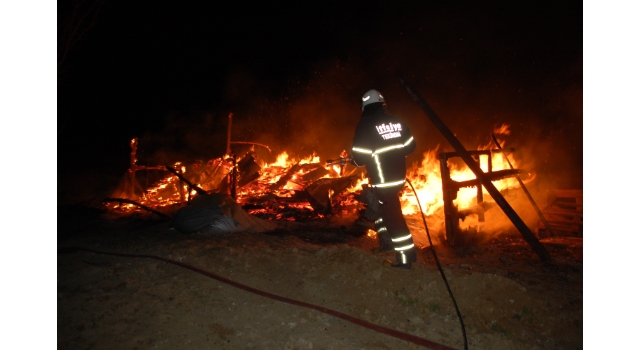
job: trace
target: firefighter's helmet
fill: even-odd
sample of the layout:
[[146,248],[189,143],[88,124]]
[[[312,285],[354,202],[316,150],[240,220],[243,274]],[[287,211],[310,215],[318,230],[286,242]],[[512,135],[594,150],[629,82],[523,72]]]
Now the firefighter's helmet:
[[372,90],[369,90],[363,95],[362,100],[362,110],[364,110],[365,106],[374,103],[385,103],[384,97],[382,96],[380,92],[374,89],[370,89]]

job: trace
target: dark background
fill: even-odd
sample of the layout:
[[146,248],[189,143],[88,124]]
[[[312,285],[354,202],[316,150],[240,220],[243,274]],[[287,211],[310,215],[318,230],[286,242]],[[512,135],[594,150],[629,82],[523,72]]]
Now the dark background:
[[[508,123],[511,134],[500,136],[506,147],[515,147],[523,169],[538,173],[534,189],[540,193],[552,188],[583,188],[583,10],[581,1],[499,1],[477,2],[386,1],[166,2],[150,4],[86,1],[58,4],[58,76],[57,97],[58,197],[88,191],[109,193],[129,166],[129,140],[139,136],[139,165],[160,165],[179,160],[221,157],[225,149],[228,114],[234,112],[232,140],[266,143],[273,153],[260,150],[258,155],[267,160],[285,150],[291,155],[307,156],[315,152],[325,161],[350,148],[353,131],[360,117],[360,96],[372,87],[384,94],[390,112],[408,123],[419,148],[407,161],[420,163],[424,152],[453,150],[397,80],[402,73],[469,150],[488,145],[494,128]],[[238,154],[247,148],[235,147]]]

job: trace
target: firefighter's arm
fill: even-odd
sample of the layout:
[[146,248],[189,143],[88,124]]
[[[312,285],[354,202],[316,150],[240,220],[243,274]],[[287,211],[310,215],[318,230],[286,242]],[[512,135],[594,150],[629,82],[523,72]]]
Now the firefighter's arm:
[[367,137],[363,133],[361,129],[356,130],[356,134],[353,140],[351,152],[351,164],[360,167],[366,164],[367,160],[371,159],[372,152],[371,147],[367,141]]
[[349,156],[349,163],[355,166],[359,166],[358,167],[363,165],[365,164],[360,165],[355,161],[353,156],[351,156],[353,155]]
[[360,167],[365,165],[367,161],[371,159],[373,151],[367,143],[359,142],[355,138],[351,152],[351,163],[356,166]]
[[354,165],[360,167],[365,165],[367,160],[371,158],[371,152],[368,152],[368,156],[366,152],[367,151],[363,152],[363,148],[362,148],[355,146],[352,149],[352,154],[350,158],[350,162]]
[[408,127],[405,126],[406,133],[404,134],[405,138],[403,150],[405,151],[405,156],[411,154],[416,148],[416,142],[408,128]]

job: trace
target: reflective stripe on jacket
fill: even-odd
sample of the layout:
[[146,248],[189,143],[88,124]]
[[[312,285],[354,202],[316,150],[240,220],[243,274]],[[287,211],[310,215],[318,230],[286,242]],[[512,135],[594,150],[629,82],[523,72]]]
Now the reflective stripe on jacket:
[[383,108],[371,115],[363,116],[357,127],[353,142],[352,151],[353,162],[358,166],[366,166],[370,184],[375,187],[389,187],[403,184],[406,174],[406,156],[415,150],[415,142],[408,127],[400,121],[386,113]]

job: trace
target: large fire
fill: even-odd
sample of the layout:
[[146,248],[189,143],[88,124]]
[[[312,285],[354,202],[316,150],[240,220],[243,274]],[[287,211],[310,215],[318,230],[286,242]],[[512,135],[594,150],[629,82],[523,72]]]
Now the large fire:
[[[442,205],[442,180],[440,172],[440,165],[437,155],[437,149],[423,153],[422,163],[409,169],[407,177],[414,187],[425,214],[429,215],[435,213]],[[458,208],[463,209],[476,204],[477,191],[475,187],[460,189],[454,202]],[[476,178],[475,174],[465,165],[461,165],[450,164],[451,179],[462,182]],[[492,171],[511,169],[505,157],[509,157],[510,164],[517,168],[518,162],[511,154],[492,154]],[[405,189],[403,197],[403,213],[407,215],[418,213],[418,205],[411,189]],[[493,182],[498,190],[503,190],[519,186],[518,181],[514,178],[508,178]],[[480,167],[484,172],[488,172],[488,159],[483,154],[480,158]],[[496,149],[489,144],[478,148],[480,150]],[[484,188],[482,193],[489,194]]]
[[[311,205],[300,197],[300,193],[312,183],[322,178],[336,179],[346,176],[356,177],[355,181],[340,194],[329,189],[330,202],[338,202],[337,208],[361,209],[365,205],[357,201],[357,196],[367,182],[364,172],[350,165],[338,164],[324,164],[316,154],[301,158],[292,157],[286,152],[281,152],[273,163],[268,163],[252,158],[247,161],[256,161],[256,177],[237,186],[236,201],[246,207],[250,214],[264,214],[270,211],[275,214],[268,217],[270,219],[296,220],[291,216],[287,217],[276,212],[285,208],[314,211]],[[417,200],[419,200],[424,213],[428,216],[436,214],[443,209],[442,180],[437,148],[424,153],[420,164],[410,164],[407,177],[415,189],[418,198],[407,184],[401,196],[403,214],[408,215],[419,214],[419,208]],[[199,193],[192,188],[175,173],[169,174],[143,191],[135,181],[135,174],[130,169],[128,189],[121,188],[116,196],[127,197],[144,206],[158,208],[186,203]],[[193,184],[205,191],[230,191],[230,176],[234,170],[231,154],[224,157],[188,165],[180,163],[173,164],[172,168]],[[478,193],[477,187],[459,188],[454,204],[461,210],[476,205]],[[507,169],[513,166],[517,168],[518,162],[511,153],[491,153],[491,166],[493,171]],[[473,172],[462,162],[448,162],[451,180],[464,181],[475,179]],[[517,179],[512,177],[493,181],[499,191],[519,186]],[[128,212],[139,209],[134,204],[109,204],[112,210]],[[489,159],[487,155],[480,155],[478,160],[483,171],[488,172]],[[507,124],[493,130],[496,135],[508,135],[510,131]],[[478,147],[478,150],[496,150],[495,144],[490,143]],[[476,225],[478,220],[465,220],[461,227]],[[141,170],[145,168],[135,164],[135,158],[132,154],[132,169]],[[248,159],[243,158],[235,159],[237,165]],[[316,214],[317,217],[325,217],[326,212]],[[251,152],[244,157],[253,157]],[[282,200],[286,199],[286,205],[282,205]],[[150,168],[158,171],[158,166]],[[509,157],[510,166],[505,157]],[[482,191],[490,198],[487,191]]]

